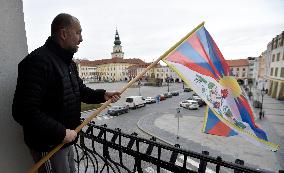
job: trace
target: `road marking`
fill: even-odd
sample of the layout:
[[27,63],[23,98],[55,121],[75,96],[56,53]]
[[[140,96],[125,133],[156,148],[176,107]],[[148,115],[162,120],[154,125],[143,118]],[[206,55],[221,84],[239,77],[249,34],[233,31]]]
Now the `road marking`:
[[[175,165],[183,167],[183,163],[177,160],[176,159]],[[165,169],[166,173],[173,173],[173,172],[166,170]],[[189,168],[189,167],[188,165],[187,168],[188,168],[191,170],[193,170],[193,168]]]
[[111,119],[107,116],[103,116],[105,120],[106,119]]
[[[191,159],[189,158],[191,157],[187,157],[187,162],[192,165],[196,167],[197,168],[199,168],[199,163]],[[214,173],[216,172],[212,170],[207,167],[206,168],[206,173]],[[184,160],[184,156],[182,154],[179,158],[183,160]]]

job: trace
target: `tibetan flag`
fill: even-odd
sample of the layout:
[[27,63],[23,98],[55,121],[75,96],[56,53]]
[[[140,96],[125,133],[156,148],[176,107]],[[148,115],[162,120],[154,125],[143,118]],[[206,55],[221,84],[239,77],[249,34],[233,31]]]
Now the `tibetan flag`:
[[279,145],[269,142],[266,132],[259,127],[255,122],[254,115],[252,108],[240,87],[236,79],[230,75],[230,69],[219,49],[211,36],[204,26],[204,22],[196,28],[175,45],[172,49],[165,53],[162,60],[183,79],[183,81],[195,91],[206,103],[217,118],[228,127],[249,141],[257,145],[276,152],[279,148]]
[[207,108],[209,107],[207,106],[205,111],[205,115],[204,119],[202,132],[209,134],[215,135],[222,136],[226,137],[233,136],[237,135],[237,133],[229,127],[226,124],[219,120],[219,119],[214,113],[211,109]]

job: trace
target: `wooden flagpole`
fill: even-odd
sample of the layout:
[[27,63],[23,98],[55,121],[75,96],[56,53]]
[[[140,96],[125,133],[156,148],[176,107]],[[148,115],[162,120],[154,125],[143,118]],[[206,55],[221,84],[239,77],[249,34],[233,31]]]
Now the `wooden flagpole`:
[[[128,88],[145,74],[145,73],[156,65],[158,64],[158,62],[164,58],[170,53],[174,50],[183,42],[193,33],[200,27],[204,25],[204,22],[203,22],[200,24],[193,30],[189,33],[173,46],[168,50],[165,53],[152,63],[143,71],[139,74],[121,89],[120,92],[121,94]],[[52,150],[40,160],[31,167],[27,172],[28,173],[34,173],[38,170],[40,166],[46,162],[49,158],[63,147],[65,143],[61,143]],[[94,118],[111,103],[111,99],[110,99],[107,101],[98,109],[91,115],[82,122],[75,130],[77,133],[85,126]]]

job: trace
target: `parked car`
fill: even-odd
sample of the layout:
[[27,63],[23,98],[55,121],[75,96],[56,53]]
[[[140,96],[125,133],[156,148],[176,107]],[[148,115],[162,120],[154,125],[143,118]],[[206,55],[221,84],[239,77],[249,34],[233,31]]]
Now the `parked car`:
[[193,90],[191,88],[187,87],[185,87],[184,90],[184,92],[191,92]]
[[194,100],[186,100],[181,102],[180,103],[180,107],[186,108],[189,109],[198,109],[199,107],[198,102]]
[[146,97],[145,101],[146,101],[147,104],[156,103],[156,102],[155,98],[151,97]]
[[166,97],[164,98],[171,98],[172,96],[173,95],[169,92],[162,94]]
[[174,91],[170,93],[173,95],[171,96],[178,96],[179,94],[179,92],[178,91]]
[[201,106],[206,105],[205,101],[200,98],[198,95],[198,97],[194,96],[196,97],[190,97],[186,100],[194,100],[198,102],[199,107],[203,107]]
[[256,100],[253,101],[253,106],[256,108],[261,108],[262,105],[260,101]]
[[199,109],[199,105],[197,101],[193,100],[185,100],[189,103],[187,105],[186,103],[186,108],[189,109]]
[[193,93],[192,96],[198,96],[199,97],[196,93]]
[[130,106],[128,107],[134,109],[135,109],[139,107],[144,107],[145,105],[145,99],[141,96],[129,96],[131,97],[127,97],[126,100],[126,105]]
[[193,96],[187,99],[192,100],[196,100],[198,103],[201,108],[203,105],[207,105],[206,104],[204,100],[201,99],[203,98],[201,98],[195,93],[192,95]]
[[166,97],[162,94],[159,95],[160,101],[166,100]]
[[129,109],[130,108],[126,105],[122,106],[114,106],[108,109],[107,113],[110,115],[115,116],[117,116],[121,114],[128,113]]
[[188,101],[186,100],[181,102],[180,103],[180,107],[186,108],[186,106],[188,103]]

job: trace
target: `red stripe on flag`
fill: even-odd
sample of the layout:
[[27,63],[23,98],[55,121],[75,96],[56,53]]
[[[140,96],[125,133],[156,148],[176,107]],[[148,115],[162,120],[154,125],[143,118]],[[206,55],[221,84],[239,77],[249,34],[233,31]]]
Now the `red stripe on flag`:
[[215,79],[216,80],[217,80],[214,74],[210,73],[212,72],[206,69],[201,66],[198,65],[192,61],[191,61],[186,57],[179,52],[175,51],[177,52],[174,52],[165,59],[168,61],[173,62],[184,65],[185,66],[192,70],[204,75],[209,76]]
[[195,51],[199,53],[210,66],[218,77],[219,78],[221,78],[221,74],[219,72],[215,67],[211,60],[207,54],[197,34],[195,33],[192,35],[191,36],[187,41],[194,49]]
[[229,127],[220,121],[213,127],[213,128],[208,131],[209,134],[212,134],[220,136],[228,136],[231,130]]

